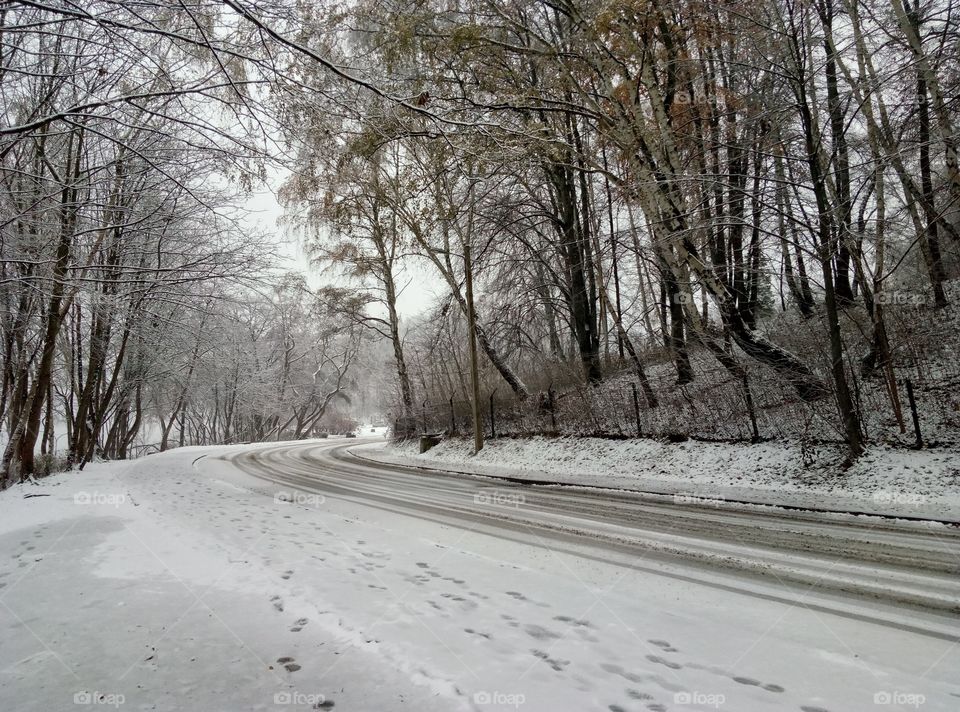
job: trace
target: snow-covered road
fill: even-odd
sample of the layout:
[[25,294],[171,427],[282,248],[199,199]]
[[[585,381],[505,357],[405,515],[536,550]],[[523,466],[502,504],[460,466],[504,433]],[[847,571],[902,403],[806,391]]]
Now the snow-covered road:
[[[0,572],[0,710],[76,710],[71,696],[91,691],[123,696],[126,708],[174,710],[306,710],[320,703],[348,710],[642,710],[823,711],[960,709],[957,533],[949,527],[749,509],[722,510],[703,503],[684,508],[665,501],[528,487],[375,466],[341,451],[345,441],[316,442],[213,450],[192,449],[56,478],[28,491],[51,495],[23,501],[14,489],[0,497],[0,545],[14,554]],[[92,493],[92,502],[77,508],[77,493]]]
[[[710,582],[717,567],[764,577],[774,590],[761,590],[753,579],[723,582],[750,594],[796,599],[815,591],[854,594],[871,599],[875,616],[879,602],[896,604],[894,619],[904,620],[899,612],[904,604],[953,616],[960,613],[960,529],[937,522],[896,520],[877,517],[827,515],[770,507],[753,507],[715,501],[687,501],[627,492],[525,486],[497,480],[386,465],[363,456],[353,445],[286,445],[230,455],[229,460],[240,469],[282,487],[328,495],[442,523],[527,541],[530,545],[574,549],[583,555],[626,566],[650,568],[656,562],[673,564],[678,556],[688,560],[676,575]],[[935,619],[924,630],[950,636]]]

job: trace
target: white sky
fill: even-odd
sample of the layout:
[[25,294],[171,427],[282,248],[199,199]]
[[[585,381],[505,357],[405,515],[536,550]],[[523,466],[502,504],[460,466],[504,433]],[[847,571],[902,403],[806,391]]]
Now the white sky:
[[[333,281],[330,277],[322,274],[319,268],[312,266],[297,237],[279,224],[284,211],[271,190],[265,189],[254,193],[244,206],[249,213],[244,220],[255,230],[270,233],[276,236],[277,251],[283,261],[280,265],[282,269],[304,273],[311,285],[316,286]],[[408,319],[420,313],[444,291],[444,286],[426,265],[408,264],[398,280],[398,287],[401,291],[398,298],[398,307],[401,317]]]

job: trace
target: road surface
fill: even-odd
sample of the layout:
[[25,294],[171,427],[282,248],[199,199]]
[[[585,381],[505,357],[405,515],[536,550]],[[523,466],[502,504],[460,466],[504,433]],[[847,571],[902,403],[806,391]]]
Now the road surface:
[[[878,621],[901,620],[895,624],[956,640],[951,622],[960,611],[960,528],[937,522],[907,521],[878,517],[841,515],[706,502],[676,502],[670,497],[563,487],[532,486],[462,474],[433,472],[380,463],[353,452],[359,442],[335,440],[323,443],[287,444],[233,454],[226,458],[244,472],[289,490],[317,493],[409,516],[495,535],[553,549],[561,548],[618,565],[651,569],[653,563],[667,564],[655,572],[713,584],[752,595],[792,600],[818,593],[819,599],[805,604],[833,611],[848,611],[851,599],[864,610],[847,613]],[[906,624],[898,614],[906,610],[915,611],[915,621]],[[774,585],[774,590],[756,588],[757,577]],[[741,583],[734,577],[715,575],[740,573]]]

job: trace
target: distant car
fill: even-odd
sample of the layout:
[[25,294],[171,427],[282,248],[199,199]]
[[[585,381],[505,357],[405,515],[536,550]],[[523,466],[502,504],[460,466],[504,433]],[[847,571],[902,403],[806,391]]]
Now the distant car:
[[377,429],[375,427],[370,429],[370,432],[375,433]]
[[356,433],[353,432],[349,432],[345,434],[346,439],[347,438],[355,438],[357,437]]

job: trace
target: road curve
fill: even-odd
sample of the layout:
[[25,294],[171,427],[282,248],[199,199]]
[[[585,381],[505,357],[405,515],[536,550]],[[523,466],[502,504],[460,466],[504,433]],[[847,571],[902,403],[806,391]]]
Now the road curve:
[[560,548],[613,563],[762,596],[795,601],[807,606],[951,639],[960,637],[956,616],[960,611],[960,529],[940,524],[745,506],[677,503],[667,496],[527,485],[460,474],[434,472],[377,463],[351,453],[350,448],[365,441],[330,440],[325,442],[287,443],[221,456],[240,470],[283,489],[309,492],[550,548]]

